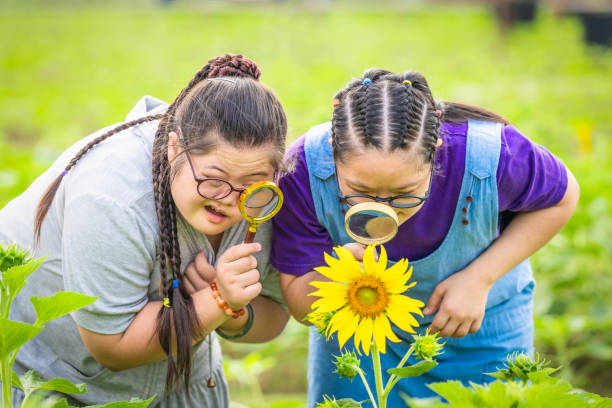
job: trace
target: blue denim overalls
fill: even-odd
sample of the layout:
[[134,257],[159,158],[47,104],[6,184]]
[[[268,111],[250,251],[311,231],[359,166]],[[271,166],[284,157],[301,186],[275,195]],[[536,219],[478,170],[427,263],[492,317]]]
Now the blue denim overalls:
[[[480,383],[490,382],[495,379],[482,373],[493,372],[505,362],[507,355],[516,352],[533,353],[532,292],[535,284],[529,262],[525,260],[497,281],[488,294],[485,316],[479,331],[459,339],[445,338],[444,352],[436,358],[439,365],[421,377],[401,379],[393,389],[388,400],[388,407],[406,406],[399,393],[417,397],[429,397],[435,395],[425,384],[452,379]],[[461,270],[488,248],[498,235],[498,203],[496,175],[501,145],[501,124],[469,120],[467,137],[465,170],[458,202],[450,229],[443,241],[435,251],[424,258],[409,262],[413,267],[413,279],[419,283],[406,294],[426,303],[436,285],[452,274]],[[313,128],[306,134],[305,153],[314,204],[319,222],[325,227],[336,245],[343,245],[352,241],[344,230],[343,206],[339,203],[337,185],[334,178],[335,168],[329,139],[331,135],[330,124],[326,123]],[[314,407],[326,395],[363,401],[369,399],[362,384],[357,377],[352,382],[334,373],[333,356],[340,354],[337,338],[333,335],[327,342],[311,327],[309,344],[308,407]],[[398,343],[387,342],[387,353],[381,356],[384,384],[387,378],[386,370],[395,367],[410,346],[412,336],[394,326],[395,333],[405,341]],[[361,366],[374,393],[371,357],[361,355]],[[417,333],[423,333],[434,317],[426,316],[418,319],[420,324]],[[354,344],[350,338],[343,348],[352,351]],[[416,362],[412,357],[408,363]]]

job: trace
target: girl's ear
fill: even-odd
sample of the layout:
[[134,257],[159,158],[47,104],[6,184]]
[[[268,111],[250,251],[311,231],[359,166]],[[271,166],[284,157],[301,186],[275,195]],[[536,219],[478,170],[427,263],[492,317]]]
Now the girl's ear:
[[179,153],[179,138],[176,132],[173,131],[169,133],[168,142],[168,162],[172,164],[173,161]]

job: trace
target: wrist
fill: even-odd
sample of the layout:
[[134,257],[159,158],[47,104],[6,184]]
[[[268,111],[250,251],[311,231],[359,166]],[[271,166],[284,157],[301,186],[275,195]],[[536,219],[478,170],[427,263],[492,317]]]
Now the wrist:
[[246,312],[245,316],[237,319],[230,319],[225,323],[220,326],[216,329],[217,334],[221,337],[227,339],[235,339],[243,337],[249,332],[253,324],[254,316],[254,312],[252,307],[249,303],[245,308]]
[[232,308],[222,297],[216,283],[215,279],[211,284],[212,294],[216,301],[218,306],[223,310],[226,315],[230,316],[234,319],[238,319],[239,317],[244,315],[246,311],[244,307],[237,309]]
[[464,269],[464,272],[470,277],[476,280],[480,284],[488,289],[490,289],[499,277],[492,269],[478,264],[477,262],[474,262]]

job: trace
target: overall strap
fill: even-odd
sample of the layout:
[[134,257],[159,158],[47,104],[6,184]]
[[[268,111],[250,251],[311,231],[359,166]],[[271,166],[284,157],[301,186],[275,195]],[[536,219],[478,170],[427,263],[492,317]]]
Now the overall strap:
[[331,121],[310,129],[305,136],[304,151],[309,174],[309,179],[311,191],[318,222],[325,227],[335,245],[343,245],[352,241],[344,229],[343,205],[339,201],[339,193],[335,177],[335,167],[331,145],[329,141],[331,137]]

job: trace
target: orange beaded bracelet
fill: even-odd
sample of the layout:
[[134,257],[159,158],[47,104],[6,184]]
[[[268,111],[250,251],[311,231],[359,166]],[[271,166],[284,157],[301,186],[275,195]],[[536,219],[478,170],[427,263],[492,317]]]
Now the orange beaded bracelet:
[[235,319],[245,314],[245,309],[244,307],[238,310],[232,309],[222,298],[219,291],[215,280],[212,281],[211,286],[213,296],[217,302],[218,306],[224,310],[225,314]]

